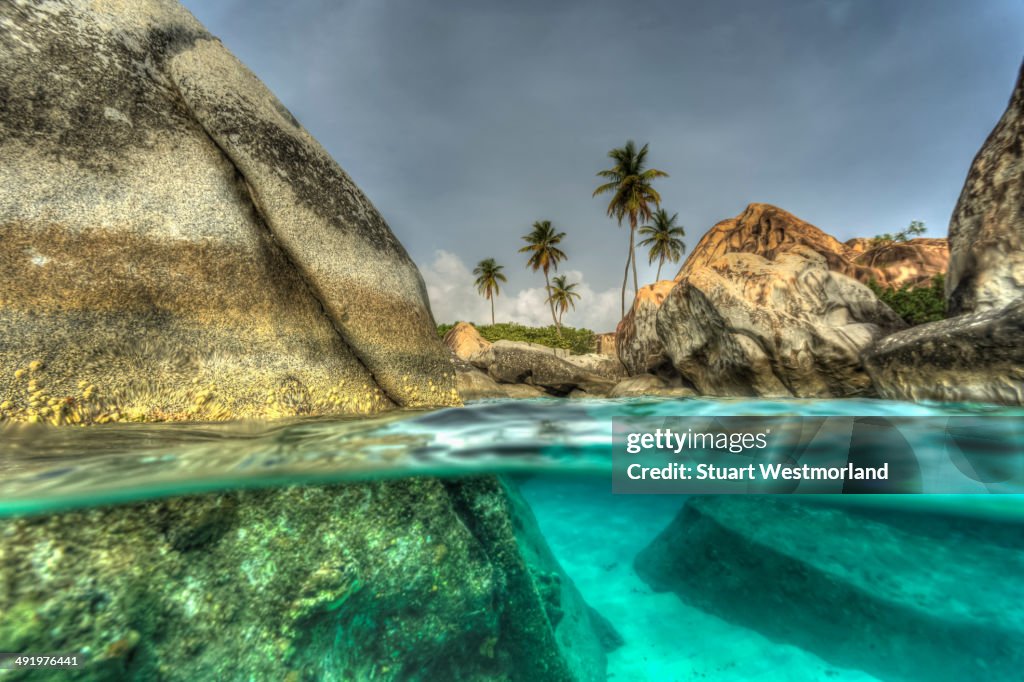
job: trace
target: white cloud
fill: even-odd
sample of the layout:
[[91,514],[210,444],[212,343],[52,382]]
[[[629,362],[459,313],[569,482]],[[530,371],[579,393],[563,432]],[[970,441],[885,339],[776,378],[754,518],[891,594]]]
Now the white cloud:
[[[436,250],[433,262],[420,268],[425,281],[435,319],[440,322],[470,321],[485,324],[490,322],[490,303],[477,293],[471,269],[456,254],[443,250]],[[613,331],[619,319],[620,293],[618,289],[595,291],[585,280],[581,271],[571,270],[565,272],[569,282],[579,283],[576,290],[581,296],[574,310],[570,310],[563,318],[564,323],[571,326],[584,327],[600,332]],[[543,287],[530,287],[514,293],[503,288],[495,303],[495,317],[497,322],[515,322],[531,326],[547,326],[552,322]]]

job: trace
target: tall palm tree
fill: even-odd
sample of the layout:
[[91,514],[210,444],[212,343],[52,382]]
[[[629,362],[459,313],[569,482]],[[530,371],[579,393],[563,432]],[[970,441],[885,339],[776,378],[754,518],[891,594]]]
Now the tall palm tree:
[[685,250],[685,245],[681,238],[686,235],[683,226],[675,224],[679,214],[677,213],[669,217],[665,208],[659,208],[653,215],[653,224],[640,227],[639,234],[648,236],[638,244],[642,247],[649,247],[649,264],[659,259],[659,266],[657,271],[656,280],[660,281],[660,274],[666,259],[677,264]]
[[573,290],[578,286],[577,283],[567,283],[567,276],[561,275],[553,278],[553,283],[550,288],[549,302],[559,310],[556,325],[560,333],[562,317],[570,308],[575,309],[575,304],[574,299],[580,299],[580,294]]
[[[532,226],[533,230],[522,238],[529,244],[520,249],[519,253],[530,253],[527,265],[535,271],[542,270],[545,276],[546,290],[550,296],[551,287],[549,277],[549,271],[553,269],[557,270],[559,262],[567,259],[566,254],[562,251],[557,246],[565,236],[565,232],[556,232],[549,220],[535,221]],[[552,303],[551,308],[552,317],[557,329],[558,323]]]
[[631,262],[632,263],[634,286],[634,292],[638,292],[638,283],[634,244],[636,228],[640,219],[650,220],[652,216],[651,205],[660,206],[660,194],[650,185],[654,179],[660,177],[668,177],[668,173],[655,169],[645,169],[648,144],[637,150],[634,141],[629,140],[624,147],[612,149],[607,155],[615,162],[611,168],[598,172],[596,176],[609,180],[593,191],[593,196],[611,192],[613,195],[607,209],[607,215],[616,218],[621,227],[624,218],[628,216],[630,224],[630,238],[622,291],[622,315],[625,315],[625,294]]
[[488,258],[479,262],[472,272],[477,276],[475,283],[480,294],[490,301],[491,307],[492,325],[495,324],[494,303],[494,296],[500,295],[499,282],[506,282],[507,278],[501,271],[504,266],[500,265],[492,258]]

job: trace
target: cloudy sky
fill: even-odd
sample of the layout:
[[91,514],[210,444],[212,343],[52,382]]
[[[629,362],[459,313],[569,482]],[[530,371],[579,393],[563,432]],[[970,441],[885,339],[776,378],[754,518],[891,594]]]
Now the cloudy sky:
[[[651,146],[650,163],[671,175],[658,184],[666,208],[679,214],[691,247],[714,222],[737,214],[751,201],[775,203],[842,239],[900,230],[912,220],[924,220],[932,236],[942,236],[971,160],[1005,106],[1024,52],[1024,3],[1019,0],[746,0],[629,2],[592,0],[184,0],[189,9],[267,84],[340,163],[380,209],[425,275],[438,321],[487,320],[489,308],[472,287],[472,266],[487,256],[505,264],[509,282],[498,301],[498,318],[533,324],[546,323],[540,275],[525,271],[521,237],[535,220],[548,219],[568,234],[564,243],[569,259],[560,270],[579,283],[585,298],[565,322],[602,331],[614,329],[628,233],[604,215],[605,202],[590,197],[608,150],[632,138]],[[642,258],[641,281],[653,281],[655,269]]]

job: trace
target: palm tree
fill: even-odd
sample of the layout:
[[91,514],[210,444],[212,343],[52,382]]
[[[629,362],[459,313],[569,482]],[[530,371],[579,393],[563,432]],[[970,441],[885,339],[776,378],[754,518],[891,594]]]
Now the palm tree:
[[[532,226],[532,232],[522,238],[529,244],[520,249],[520,253],[527,252],[531,254],[526,265],[535,271],[542,270],[545,276],[546,290],[550,296],[551,288],[549,278],[549,269],[557,269],[559,262],[567,259],[566,254],[560,250],[557,246],[565,236],[564,232],[556,232],[548,220],[534,222]],[[552,303],[551,313],[557,329],[558,323]]]
[[574,291],[578,283],[566,283],[567,276],[561,275],[553,278],[553,283],[550,288],[549,302],[559,310],[556,326],[560,333],[562,316],[571,308],[575,309],[574,299],[580,299],[580,294]]
[[660,274],[666,259],[677,264],[685,250],[685,245],[680,237],[686,236],[683,226],[676,225],[678,213],[669,217],[665,208],[660,208],[653,214],[653,225],[643,225],[639,230],[639,234],[649,236],[638,244],[642,247],[649,247],[649,264],[659,259],[659,266],[657,271],[656,280],[660,281]]
[[475,283],[480,294],[490,301],[491,307],[492,325],[495,324],[494,303],[494,296],[501,294],[500,293],[498,282],[507,282],[506,276],[501,272],[504,266],[497,264],[494,258],[488,258],[479,262],[477,266],[473,269],[473,274],[477,276]]
[[593,196],[610,192],[614,193],[607,209],[607,215],[616,218],[620,226],[624,217],[628,216],[630,223],[630,240],[622,290],[622,315],[625,315],[625,293],[631,262],[633,271],[634,291],[638,291],[638,285],[634,242],[637,225],[640,219],[650,220],[652,216],[651,205],[660,206],[660,194],[650,185],[654,179],[660,177],[668,177],[668,173],[655,169],[644,169],[648,148],[647,143],[637,151],[634,141],[629,140],[624,147],[612,149],[607,155],[615,162],[611,168],[598,172],[597,176],[609,180],[593,191]]

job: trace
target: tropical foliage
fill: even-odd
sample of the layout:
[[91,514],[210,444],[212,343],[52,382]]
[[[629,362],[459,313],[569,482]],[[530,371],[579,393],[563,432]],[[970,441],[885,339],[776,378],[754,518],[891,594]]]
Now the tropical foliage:
[[550,287],[549,303],[558,311],[556,322],[556,326],[559,331],[562,327],[561,321],[563,316],[570,308],[575,309],[575,304],[574,299],[577,300],[581,297],[579,293],[575,291],[578,283],[567,283],[567,275],[553,277],[553,283]]
[[506,282],[508,278],[501,272],[504,266],[500,265],[492,258],[488,258],[479,262],[473,272],[476,277],[475,284],[479,293],[491,302],[491,314],[492,324],[495,324],[494,303],[494,297],[500,294],[499,282]]
[[686,235],[683,226],[676,224],[678,212],[669,217],[665,208],[659,208],[653,215],[653,223],[639,228],[639,234],[647,237],[638,244],[642,247],[649,247],[649,265],[658,259],[659,264],[655,280],[660,281],[661,270],[666,260],[677,264],[685,251],[685,245],[681,239]]
[[[593,352],[595,343],[594,333],[588,329],[563,326],[560,331],[553,325],[542,327],[529,327],[513,323],[498,323],[500,324],[478,326],[477,328],[482,337],[492,342],[500,340],[520,341],[540,344],[555,348],[563,348],[578,354]],[[443,337],[455,324],[439,324],[438,329],[439,336]]]
[[557,330],[559,324],[551,297],[551,288],[549,276],[549,270],[557,270],[559,262],[567,259],[566,254],[557,247],[565,236],[565,232],[557,232],[549,220],[542,220],[533,223],[531,232],[523,237],[528,244],[518,251],[530,254],[526,266],[534,271],[543,270],[552,318]]
[[873,280],[867,284],[880,300],[886,304],[904,319],[909,325],[916,325],[941,320],[946,317],[944,285],[944,277],[941,273],[932,278],[930,285],[912,288],[906,285],[899,288],[891,287],[883,287]]
[[922,221],[915,221],[911,222],[907,228],[900,232],[893,234],[889,233],[885,233],[872,238],[872,243],[877,246],[895,242],[905,242],[912,238],[925,233],[927,229]]
[[629,218],[630,229],[629,246],[622,290],[621,315],[625,316],[625,295],[631,264],[633,273],[634,296],[638,290],[638,281],[635,257],[635,233],[640,220],[649,221],[652,217],[652,208],[660,205],[661,197],[651,185],[653,180],[660,177],[668,177],[668,173],[655,169],[646,169],[647,143],[637,151],[634,141],[629,140],[624,147],[612,149],[607,156],[613,160],[612,167],[598,172],[597,176],[607,181],[594,189],[593,196],[610,193],[612,197],[607,208],[607,215],[616,218],[620,227],[624,218]]

